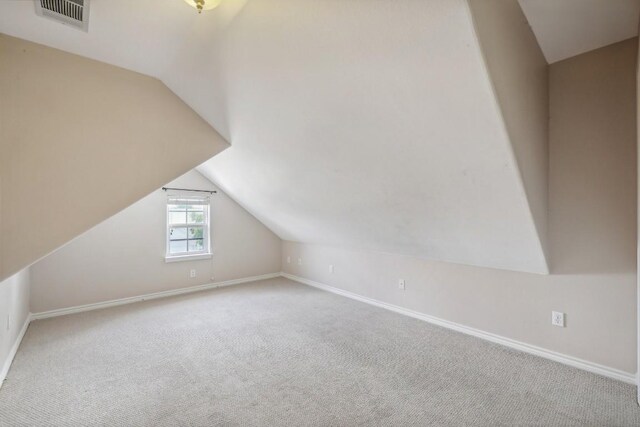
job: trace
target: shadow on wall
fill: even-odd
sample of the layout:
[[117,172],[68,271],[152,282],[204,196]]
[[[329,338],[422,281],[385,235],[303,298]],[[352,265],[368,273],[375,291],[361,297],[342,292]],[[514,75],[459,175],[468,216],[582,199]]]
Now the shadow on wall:
[[637,190],[636,163],[636,71],[637,37],[623,42],[550,65],[550,117],[549,238],[551,274],[636,273]]

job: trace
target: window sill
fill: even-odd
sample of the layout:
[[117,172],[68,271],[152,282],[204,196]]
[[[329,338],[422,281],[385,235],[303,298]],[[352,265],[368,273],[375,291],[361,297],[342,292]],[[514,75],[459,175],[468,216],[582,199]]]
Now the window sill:
[[165,262],[168,263],[186,261],[192,261],[209,259],[213,258],[211,253],[205,253],[203,254],[186,255],[178,256],[166,256],[165,258]]

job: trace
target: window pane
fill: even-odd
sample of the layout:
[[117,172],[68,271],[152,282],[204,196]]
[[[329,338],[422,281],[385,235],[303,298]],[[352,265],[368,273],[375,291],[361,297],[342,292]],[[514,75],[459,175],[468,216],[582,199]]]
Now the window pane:
[[169,246],[169,250],[170,254],[182,253],[187,252],[187,243],[186,239],[181,241],[170,241]]
[[172,224],[186,224],[186,212],[184,211],[170,211],[169,214],[169,223]]
[[188,243],[189,250],[190,252],[199,251],[203,251],[204,249],[203,239],[197,239],[195,240],[189,240]]
[[190,227],[189,230],[189,239],[198,238],[203,238],[204,236],[203,227]]
[[199,224],[204,223],[204,212],[202,211],[189,211],[187,217],[188,215],[188,223],[191,224]]
[[172,240],[187,239],[187,228],[185,227],[174,227],[170,228],[170,234],[169,239]]
[[187,205],[185,204],[168,204],[169,209],[172,210],[185,210],[187,209]]
[[205,227],[208,227],[208,217],[209,207],[207,203],[195,198],[191,200],[186,199],[175,199],[167,204],[168,213],[169,239],[169,247],[168,251],[169,255],[186,255],[190,253],[202,253],[207,249],[208,245],[205,241],[205,236],[209,234]]

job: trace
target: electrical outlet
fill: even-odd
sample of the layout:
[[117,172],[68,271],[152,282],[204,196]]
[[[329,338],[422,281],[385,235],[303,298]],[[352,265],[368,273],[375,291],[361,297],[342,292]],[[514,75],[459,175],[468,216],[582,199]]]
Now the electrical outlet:
[[190,278],[195,278],[196,276],[196,271],[195,269],[191,269],[190,272]]
[[565,327],[565,314],[561,312],[553,311],[552,312],[552,325],[561,327]]
[[400,279],[398,284],[398,288],[401,290],[405,290],[405,281],[404,279]]
[[289,256],[287,256],[287,263],[291,263],[291,257]]
[[298,258],[298,265],[302,265],[302,259],[300,258]]
[[329,265],[329,273],[334,273],[334,265]]

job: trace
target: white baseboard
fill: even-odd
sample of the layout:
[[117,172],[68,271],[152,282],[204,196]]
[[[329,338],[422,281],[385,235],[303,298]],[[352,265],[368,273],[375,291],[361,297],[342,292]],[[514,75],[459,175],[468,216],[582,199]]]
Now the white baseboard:
[[439,318],[391,304],[383,302],[327,285],[283,272],[281,276],[291,280],[369,304],[402,314],[440,326],[492,342],[580,369],[634,385],[638,383],[636,375],[588,361],[563,354],[515,340],[480,330]]
[[492,342],[580,369],[634,385],[638,383],[634,374],[612,368],[511,339],[446,320],[363,296],[304,278],[282,272],[212,283],[185,288],[102,302],[31,314],[27,319],[0,373],[0,386],[5,377],[30,321],[35,320],[99,309],[148,300],[167,297],[255,281],[269,279],[281,276],[297,282],[389,310]]
[[282,273],[272,273],[263,275],[242,278],[219,282],[215,282],[191,287],[159,292],[137,296],[84,305],[36,313],[30,313],[25,320],[22,328],[4,363],[0,372],[0,388],[8,373],[14,358],[31,321],[99,309],[155,299],[212,289],[244,283],[280,277]]
[[81,312],[106,308],[143,301],[173,296],[234,285],[243,283],[280,277],[280,272],[262,275],[242,278],[219,282],[214,282],[202,285],[159,292],[137,296],[83,305],[53,310],[31,314],[31,320],[43,319]]
[[0,371],[0,388],[4,382],[9,371],[18,349],[26,332],[28,327],[31,320],[31,316],[32,315],[28,314],[25,320],[21,330],[16,339],[2,367],[2,371]]

